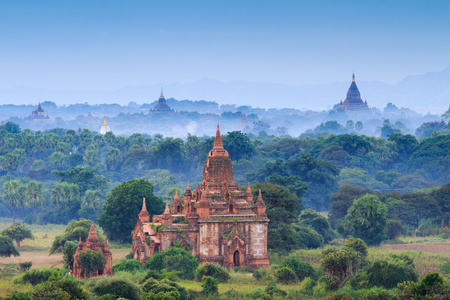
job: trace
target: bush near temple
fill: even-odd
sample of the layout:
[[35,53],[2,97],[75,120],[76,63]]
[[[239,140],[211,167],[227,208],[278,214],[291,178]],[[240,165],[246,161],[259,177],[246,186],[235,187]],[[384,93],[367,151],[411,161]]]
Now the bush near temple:
[[147,260],[145,265],[148,269],[160,271],[164,269],[168,272],[175,271],[179,271],[179,277],[183,279],[193,279],[195,276],[195,271],[199,264],[198,259],[192,255],[187,251],[183,249],[172,247],[167,250],[156,253],[150,258]]
[[204,275],[205,276],[210,276],[218,280],[218,282],[223,283],[227,282],[228,281],[230,276],[229,275],[228,270],[223,267],[219,265],[215,264],[205,263],[207,264],[202,264],[197,268],[195,272],[195,276],[197,281],[201,281]]

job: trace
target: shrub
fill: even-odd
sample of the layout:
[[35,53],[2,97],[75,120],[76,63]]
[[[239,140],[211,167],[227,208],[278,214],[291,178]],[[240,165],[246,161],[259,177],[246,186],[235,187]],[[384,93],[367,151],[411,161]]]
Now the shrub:
[[253,273],[253,276],[256,280],[261,281],[271,281],[275,280],[274,269],[270,267],[265,267],[263,268],[255,269]]
[[22,292],[18,292],[16,291],[12,293],[7,295],[5,298],[0,298],[0,299],[9,300],[30,300],[30,294],[28,293]]
[[343,247],[357,252],[363,259],[367,257],[368,253],[368,248],[366,244],[362,239],[358,238],[350,238],[344,243]]
[[80,286],[80,282],[74,278],[72,277],[70,278],[64,278],[53,282],[55,286],[59,288],[67,293],[71,296],[71,299],[76,299],[81,300],[88,299],[87,295]]
[[375,286],[383,287],[389,289],[396,287],[398,283],[406,281],[412,281],[414,282],[418,280],[418,273],[413,263],[412,259],[405,255],[391,255],[389,259],[375,262],[367,268],[367,279],[370,287]]
[[174,271],[179,271],[180,278],[185,279],[193,279],[195,276],[195,270],[199,264],[198,259],[185,250],[184,249],[172,247],[165,251],[159,252],[155,254],[149,259],[146,262],[146,267],[150,269],[160,271],[164,269],[169,272]]
[[395,295],[391,295],[388,291],[384,290],[382,290],[378,292],[371,290],[370,289],[367,293],[360,295],[362,296],[358,299],[365,300],[400,300],[400,298],[399,297]]
[[425,276],[420,283],[411,282],[407,282],[399,283],[397,287],[396,294],[402,299],[448,299],[450,295],[450,283],[444,283],[442,276],[437,273],[432,273]]
[[181,296],[178,291],[173,291],[169,292],[161,292],[157,294],[153,293],[145,293],[142,298],[142,300],[179,300]]
[[392,240],[396,239],[397,237],[406,233],[406,230],[402,224],[401,221],[397,220],[388,220],[386,223],[385,232],[389,239]]
[[216,279],[218,282],[223,283],[227,282],[229,279],[229,275],[228,270],[223,267],[216,264],[214,264],[207,263],[201,265],[197,268],[195,272],[195,276],[198,281],[202,280],[203,276],[210,276]]
[[[161,298],[162,296],[167,297],[171,296],[172,298],[175,294],[172,292],[176,292],[178,295],[176,299],[186,300],[189,298],[187,290],[179,285],[175,282],[167,279],[163,279],[159,281],[151,278],[145,282],[143,286],[143,291],[148,295],[142,298],[147,299],[172,299],[170,298]],[[168,293],[172,293],[173,294],[167,295]]]
[[18,281],[22,283],[29,283],[34,286],[35,285],[48,281],[52,279],[57,279],[61,276],[57,270],[48,269],[44,268],[45,269],[37,269],[26,271],[21,277],[20,276]]
[[131,300],[139,300],[141,291],[139,287],[128,279],[122,277],[118,277],[114,276],[115,277],[103,277],[97,280],[91,291],[98,296],[102,296],[108,294],[114,295],[116,296],[125,298]]
[[287,267],[291,269],[295,273],[296,277],[301,282],[304,278],[309,277],[313,279],[317,279],[317,274],[315,270],[312,266],[312,265],[294,257],[288,257],[282,261],[280,265],[280,267]]
[[307,295],[313,296],[313,290],[317,283],[317,282],[309,277],[308,277],[304,279],[301,286],[301,292]]
[[32,266],[32,262],[31,261],[27,261],[25,262],[20,262],[18,265],[18,269],[22,271],[23,272],[30,270],[31,266]]
[[129,252],[131,253],[127,254],[125,258],[128,259],[134,259],[134,253],[133,252]]
[[102,253],[89,249],[85,250],[87,251],[81,251],[78,256],[76,263],[81,269],[83,273],[89,277],[93,277],[95,271],[96,272],[103,270],[107,262],[105,257],[104,257]]
[[131,273],[135,273],[137,271],[143,270],[144,268],[141,263],[133,259],[126,259],[124,260],[123,260],[119,263],[113,266],[113,272],[123,271]]
[[202,285],[201,285],[203,289],[203,293],[207,295],[216,294],[218,294],[218,281],[214,278],[210,276],[203,276],[202,281]]
[[70,300],[71,296],[66,292],[57,286],[52,282],[46,282],[44,283],[38,284],[32,291],[30,294],[30,299],[33,300],[51,299],[54,300]]
[[276,276],[278,281],[285,284],[289,284],[295,282],[296,280],[296,275],[294,271],[291,268],[287,267],[282,267],[276,271]]
[[280,289],[278,289],[277,285],[273,282],[270,282],[266,288],[265,293],[266,293],[274,298],[278,297],[276,296],[282,297],[286,296],[286,292]]

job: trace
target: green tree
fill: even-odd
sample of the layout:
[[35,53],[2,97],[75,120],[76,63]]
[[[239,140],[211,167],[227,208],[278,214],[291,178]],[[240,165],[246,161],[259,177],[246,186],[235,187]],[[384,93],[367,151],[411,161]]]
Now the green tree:
[[26,189],[26,202],[27,206],[32,208],[33,210],[34,215],[36,215],[36,208],[43,205],[45,201],[45,199],[43,195],[43,184],[34,180],[32,180],[27,184]]
[[104,210],[98,219],[99,224],[112,240],[127,241],[131,241],[130,231],[135,227],[137,217],[142,208],[142,199],[146,198],[147,210],[151,216],[161,214],[164,209],[164,205],[161,199],[153,195],[153,185],[145,179],[134,179],[123,183],[113,189],[111,193],[107,195],[107,200],[103,208]]
[[20,206],[20,199],[21,195],[19,194],[19,190],[20,182],[17,180],[11,180],[13,181],[8,181],[3,184],[3,201],[11,207],[13,212],[12,216],[13,220],[13,223],[15,223],[15,209]]
[[68,157],[62,153],[60,152],[53,152],[49,158],[49,163],[50,167],[54,168],[59,171],[64,170],[68,165]]
[[78,246],[79,245],[75,242],[70,241],[66,241],[64,245],[63,251],[63,255],[64,263],[68,270],[72,270],[73,269],[74,261],[74,255]]
[[363,239],[368,245],[378,245],[387,238],[384,231],[386,224],[387,208],[382,202],[378,200],[378,196],[367,194],[358,198],[349,209],[346,218],[345,216],[347,230],[351,233],[353,237]]
[[338,283],[340,288],[344,286],[347,281],[357,274],[361,267],[361,257],[357,252],[343,248],[344,249],[339,250],[335,249],[326,249],[324,253],[325,255],[321,262],[321,266],[326,276],[330,277],[334,281]]
[[331,225],[335,226],[338,221],[344,219],[347,214],[348,209],[352,206],[354,200],[363,195],[372,193],[371,189],[363,189],[351,186],[352,185],[344,185],[340,187],[338,192],[334,193],[331,197],[331,202],[330,211],[328,215],[328,219]]
[[448,183],[439,188],[439,189],[432,192],[432,195],[438,204],[442,215],[441,220],[442,227],[449,227],[450,211],[450,183]]
[[50,191],[51,196],[50,199],[51,203],[55,203],[58,208],[60,204],[64,204],[69,202],[76,198],[78,198],[79,194],[79,188],[77,185],[70,183],[65,182],[62,182],[55,184],[54,188]]
[[233,161],[237,161],[243,158],[249,159],[253,154],[255,149],[249,138],[248,138],[246,134],[239,131],[231,131],[233,132],[228,132],[226,136],[224,136],[223,141],[224,148],[228,151],[230,157]]
[[311,209],[303,210],[299,216],[299,223],[300,225],[309,227],[313,229],[322,236],[326,244],[335,238],[335,234],[326,218],[318,213]]
[[95,190],[97,189],[102,191],[106,189],[108,178],[97,175],[98,171],[97,169],[86,166],[77,166],[69,168],[67,171],[58,171],[54,172],[57,177],[62,181],[60,182],[66,182],[70,183],[75,184],[79,187],[81,196],[84,196],[85,191],[89,189]]
[[84,274],[88,277],[92,277],[96,271],[97,272],[103,270],[106,264],[106,259],[103,255],[102,253],[88,249],[88,250],[80,252],[76,262],[77,266],[79,266]]
[[5,236],[0,236],[0,257],[10,257],[11,255],[16,256],[20,256],[20,254],[14,245],[12,241],[9,237]]
[[25,239],[34,239],[34,237],[32,234],[31,230],[28,229],[23,225],[19,223],[14,223],[13,225],[7,228],[2,231],[2,235],[7,236],[12,239],[16,241],[17,246],[20,247],[20,243]]
[[116,148],[112,147],[109,147],[105,158],[105,162],[109,171],[115,171],[118,167],[119,166],[121,161],[121,157],[120,150]]
[[95,210],[102,205],[103,199],[101,191],[97,190],[87,190],[82,200],[82,205],[87,207],[91,207]]
[[[79,238],[81,238],[83,242],[87,239],[91,225],[92,221],[84,219],[80,219],[79,221],[73,220],[68,223],[63,234],[56,236],[49,251],[49,255],[59,252],[62,252],[67,241],[72,241],[78,243]],[[104,242],[104,237],[98,234],[99,239]]]

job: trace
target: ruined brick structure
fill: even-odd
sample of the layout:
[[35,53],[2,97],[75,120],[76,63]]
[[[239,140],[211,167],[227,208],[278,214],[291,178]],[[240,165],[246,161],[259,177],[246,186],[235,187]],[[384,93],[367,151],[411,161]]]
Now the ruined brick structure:
[[206,159],[203,171],[203,182],[191,192],[189,182],[182,201],[177,191],[173,201],[170,205],[166,202],[166,209],[162,215],[154,216],[152,222],[146,208],[145,199],[134,230],[132,231],[134,259],[143,263],[156,252],[175,246],[187,249],[202,262],[216,263],[228,268],[239,266],[246,266],[254,268],[268,266],[269,262],[267,250],[267,231],[269,220],[266,215],[266,208],[260,192],[255,203],[250,186],[244,191],[240,190],[235,182],[232,163],[227,151],[223,147],[218,125],[213,149],[209,153]]
[[95,251],[99,252],[105,257],[107,262],[103,270],[95,273],[94,274],[95,277],[101,275],[113,275],[112,266],[112,254],[109,250],[109,247],[106,238],[104,244],[100,241],[97,235],[94,224],[92,222],[88,237],[85,243],[82,242],[80,237],[77,249],[74,255],[73,275],[78,278],[87,278],[87,274],[84,274],[81,268],[77,266],[77,260],[79,255],[81,251],[85,251],[89,249]]

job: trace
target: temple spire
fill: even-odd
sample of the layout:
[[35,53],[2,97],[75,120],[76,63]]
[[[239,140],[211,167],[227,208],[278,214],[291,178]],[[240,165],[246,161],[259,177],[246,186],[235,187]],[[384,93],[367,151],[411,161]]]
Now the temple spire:
[[261,190],[259,190],[259,194],[257,200],[258,201],[259,201],[263,202],[262,193],[261,195]]
[[353,70],[352,81],[353,82],[355,82],[355,77],[354,72]]
[[97,237],[97,232],[96,232],[94,223],[92,222],[91,221],[91,226],[90,228],[88,237],[87,242],[98,242],[99,240],[98,235]]
[[190,190],[190,182],[188,180],[187,190]]
[[178,192],[178,188],[177,187],[176,192],[174,198],[174,200],[180,200]]
[[161,86],[161,89],[160,98],[164,98],[163,92],[163,88]]
[[147,211],[146,206],[145,198],[143,198],[142,212],[143,211]]
[[221,138],[220,130],[219,128],[219,124],[217,124],[217,128],[216,135],[214,143],[214,147],[212,148],[218,148],[222,149],[223,148],[223,144]]
[[166,205],[164,213],[170,213],[169,208],[168,201],[166,201]]
[[104,115],[104,119],[103,126],[108,126],[106,121],[106,117]]

